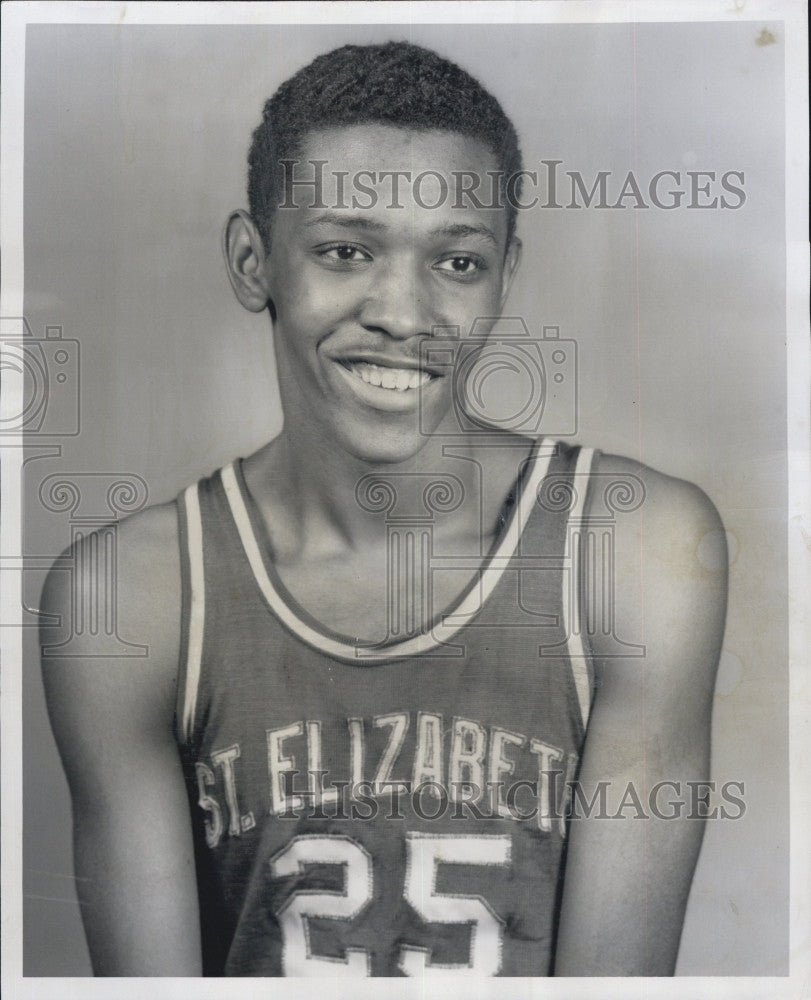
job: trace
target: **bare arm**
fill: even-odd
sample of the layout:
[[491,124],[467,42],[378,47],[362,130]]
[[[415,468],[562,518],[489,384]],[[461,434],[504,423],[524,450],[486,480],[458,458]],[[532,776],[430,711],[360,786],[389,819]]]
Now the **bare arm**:
[[[95,975],[133,976],[201,974],[198,907],[188,804],[178,753],[172,734],[180,629],[180,572],[175,509],[170,505],[146,511],[119,526],[118,604],[120,636],[149,646],[148,657],[100,657],[92,635],[85,633],[78,657],[43,656],[43,675],[50,718],[71,791],[77,889]],[[43,628],[42,645],[58,642],[70,620],[72,574],[63,567],[90,566],[73,551],[56,564],[45,585],[42,606],[47,613],[61,615],[63,628]],[[89,572],[74,584],[88,599]]]
[[[636,818],[636,804],[626,795],[622,818],[581,818],[572,820],[555,969],[555,975],[673,975],[688,895],[706,821],[687,816],[696,812],[688,782],[708,779],[712,698],[726,610],[726,545],[721,523],[710,501],[695,487],[607,455],[600,470],[641,476],[647,492],[639,511],[616,516],[615,631],[622,640],[644,644],[645,656],[614,658],[604,637],[597,636],[594,646],[598,685],[586,740],[580,778],[583,793],[589,798],[600,781],[609,781],[607,815],[616,815],[630,782],[634,787],[647,818]],[[657,783],[672,781],[680,787],[664,786],[653,804],[665,815],[673,811],[667,803],[682,800],[681,819],[657,818],[650,799]]]

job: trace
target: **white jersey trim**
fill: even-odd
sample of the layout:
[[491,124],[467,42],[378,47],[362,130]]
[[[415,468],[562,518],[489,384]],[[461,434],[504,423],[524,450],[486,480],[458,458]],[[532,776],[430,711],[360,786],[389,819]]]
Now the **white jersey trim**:
[[517,548],[525,527],[534,508],[538,488],[545,477],[557,445],[556,441],[546,440],[538,451],[517,503],[517,508],[494,555],[490,556],[480,574],[478,586],[471,587],[461,602],[429,631],[383,647],[373,647],[345,642],[317,630],[301,619],[278,592],[267,572],[236,474],[233,463],[222,469],[222,480],[242,544],[257,583],[267,602],[279,619],[306,643],[331,657],[351,661],[377,662],[425,653],[449,642],[478,611],[494,590]]
[[567,649],[580,709],[583,728],[587,725],[591,704],[591,686],[589,672],[590,655],[586,649],[583,638],[585,618],[581,601],[584,593],[582,576],[585,505],[594,453],[593,449],[581,448],[577,458],[574,476],[574,500],[568,518],[566,542],[572,572],[563,574],[562,599],[564,626],[567,637]]
[[184,491],[184,503],[186,519],[189,568],[190,608],[188,626],[188,637],[181,729],[184,739],[189,739],[193,731],[195,710],[201,670],[205,613],[205,589],[203,555],[203,536],[198,487],[195,483]]

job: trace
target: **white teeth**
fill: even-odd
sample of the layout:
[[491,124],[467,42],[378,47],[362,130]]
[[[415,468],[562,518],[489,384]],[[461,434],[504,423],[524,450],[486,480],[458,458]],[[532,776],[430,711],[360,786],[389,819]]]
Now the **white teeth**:
[[415,389],[428,383],[433,377],[426,372],[412,369],[396,369],[365,362],[352,362],[347,365],[350,371],[365,382],[374,386],[402,392],[408,389]]

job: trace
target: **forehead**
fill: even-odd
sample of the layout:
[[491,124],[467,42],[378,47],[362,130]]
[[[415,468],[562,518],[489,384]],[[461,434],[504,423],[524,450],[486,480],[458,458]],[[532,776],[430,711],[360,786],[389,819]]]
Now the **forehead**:
[[394,231],[405,228],[414,236],[423,231],[485,225],[506,240],[506,209],[501,207],[497,174],[499,165],[495,154],[480,140],[457,133],[434,130],[416,130],[377,124],[365,124],[315,131],[305,137],[293,163],[285,169],[285,188],[280,201],[291,210],[276,213],[277,224],[284,218],[294,226],[306,225],[313,215],[327,209],[332,217],[361,221]]
[[431,129],[422,130],[392,126],[381,123],[369,123],[310,132],[301,145],[302,159],[331,157],[338,169],[349,167],[381,171],[389,169],[454,171],[469,170],[497,170],[497,161],[491,150],[480,140],[458,133]]

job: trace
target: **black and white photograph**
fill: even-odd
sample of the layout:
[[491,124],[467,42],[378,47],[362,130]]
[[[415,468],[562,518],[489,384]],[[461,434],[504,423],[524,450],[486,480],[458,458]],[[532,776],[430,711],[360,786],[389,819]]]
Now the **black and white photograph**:
[[811,967],[807,681],[808,322],[806,8],[784,3],[25,4],[3,6],[2,355],[3,985],[8,997],[309,996],[312,976],[335,998],[380,995],[352,980],[388,978],[392,997],[683,996],[806,997]]

